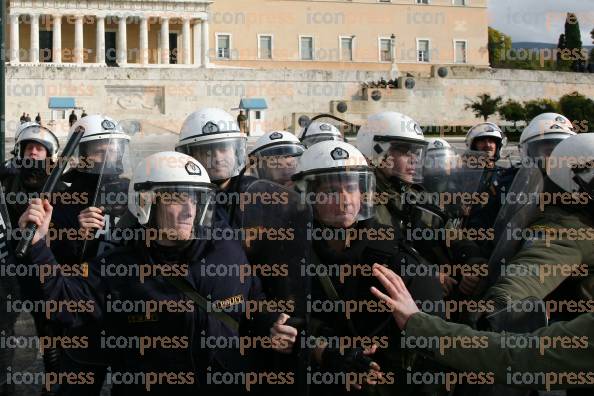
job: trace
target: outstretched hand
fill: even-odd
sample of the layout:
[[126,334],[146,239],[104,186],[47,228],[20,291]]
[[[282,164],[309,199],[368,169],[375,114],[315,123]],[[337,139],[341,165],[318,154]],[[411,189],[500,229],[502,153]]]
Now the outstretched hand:
[[418,307],[399,276],[389,269],[378,264],[374,264],[373,269],[374,276],[382,283],[389,295],[389,296],[372,286],[370,291],[377,297],[384,302],[392,309],[392,313],[399,328],[404,329],[408,320],[411,316],[419,311]]

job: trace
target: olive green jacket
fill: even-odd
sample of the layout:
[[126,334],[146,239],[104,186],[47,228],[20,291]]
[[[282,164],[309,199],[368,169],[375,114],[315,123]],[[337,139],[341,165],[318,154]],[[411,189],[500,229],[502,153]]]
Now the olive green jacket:
[[[578,297],[592,299],[594,291],[592,279],[594,272],[594,216],[583,209],[571,211],[557,206],[549,206],[529,228],[530,232],[540,235],[532,240],[526,240],[523,246],[506,267],[497,283],[488,290],[485,296],[486,300],[493,300],[500,306],[505,306],[511,301],[516,301],[531,297],[543,299],[552,292],[567,278],[572,277],[580,282],[579,290],[575,290]],[[546,233],[552,235],[547,238]]]
[[[547,389],[547,383],[540,383],[530,385],[517,380],[520,376],[512,373],[590,373],[590,388],[594,379],[594,313],[586,313],[569,322],[558,322],[548,327],[543,327],[530,334],[523,335],[476,331],[465,325],[445,321],[438,317],[419,312],[411,316],[406,325],[406,336],[421,338],[438,336],[452,340],[457,337],[482,337],[483,343],[476,342],[477,348],[461,347],[443,349],[443,355],[437,346],[424,350],[439,363],[464,372],[483,373],[492,373],[494,383],[539,389]],[[534,347],[526,347],[527,343],[517,342],[524,337],[536,337],[553,343],[556,337],[563,337],[564,343],[556,342],[555,346],[541,347],[533,342]],[[562,389],[586,385],[572,384],[560,376],[559,380],[564,382],[556,384],[549,383],[550,389]],[[567,343],[569,339],[573,339],[573,348]]]

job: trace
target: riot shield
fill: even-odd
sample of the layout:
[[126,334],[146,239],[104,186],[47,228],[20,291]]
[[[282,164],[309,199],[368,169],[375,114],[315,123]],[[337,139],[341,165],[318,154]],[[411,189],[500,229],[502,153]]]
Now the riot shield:
[[429,171],[425,168],[424,180],[422,185],[426,194],[430,196],[434,205],[438,206],[446,214],[447,220],[446,228],[462,228],[465,224],[471,207],[479,197],[478,192],[480,184],[485,172],[484,168],[475,166],[467,161],[462,156],[451,162],[447,167],[434,167]]
[[[244,206],[241,213],[244,237],[244,244],[250,264],[254,269],[256,265],[268,266],[273,271],[268,274],[255,272],[260,278],[268,300],[282,300],[294,303],[294,311],[288,313],[292,318],[291,324],[299,329],[300,337],[305,337],[303,331],[308,328],[309,318],[307,307],[307,296],[310,292],[310,279],[302,273],[305,263],[309,263],[310,242],[306,234],[312,222],[312,214],[311,207],[302,201],[300,195],[294,191],[267,180],[256,180],[243,192],[249,203]],[[297,395],[307,395],[306,369],[309,364],[309,354],[306,348],[301,348],[302,344],[298,338],[292,355],[286,356],[275,353],[268,356],[268,361],[275,370],[281,368],[293,370],[297,367],[295,386],[290,390],[285,387],[281,390]]]
[[516,230],[521,230],[532,224],[539,212],[539,201],[544,190],[544,177],[542,171],[535,167],[526,167],[519,170],[509,190],[505,195],[505,201],[498,214],[494,225],[495,247],[489,261],[489,267],[488,286],[494,284],[500,276],[501,266],[513,258],[520,248],[522,242],[521,238],[510,238],[509,234]]

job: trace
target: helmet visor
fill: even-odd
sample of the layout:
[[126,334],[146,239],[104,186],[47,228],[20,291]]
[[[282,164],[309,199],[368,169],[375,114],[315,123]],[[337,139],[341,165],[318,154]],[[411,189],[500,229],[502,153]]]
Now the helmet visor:
[[449,174],[457,165],[459,157],[453,149],[445,148],[447,149],[431,150],[427,153],[424,164],[424,176],[434,176],[446,174]]
[[345,171],[341,172],[331,172],[306,175],[299,181],[302,193],[307,203],[312,204],[316,220],[325,225],[333,227],[350,227],[357,221],[369,219],[373,216],[373,196],[375,192],[375,177],[372,171]]
[[330,140],[339,141],[344,141],[343,137],[331,134],[317,134],[315,135],[307,136],[303,138],[302,142],[306,148],[308,148],[317,143],[324,141],[332,141]]
[[389,142],[377,142],[387,154],[378,166],[387,177],[395,177],[408,184],[419,184],[423,182],[423,169],[427,148],[427,142],[420,143],[399,141],[393,141]]
[[210,187],[188,186],[173,186],[140,192],[140,199],[139,206],[142,208],[151,205],[151,211],[149,223],[154,239],[158,241],[184,242],[200,238],[206,229],[212,226],[215,197],[214,189]]
[[93,174],[118,175],[124,174],[129,175],[131,172],[131,164],[129,154],[129,143],[128,139],[114,138],[101,139],[80,143],[76,160],[77,162],[76,167],[81,171]]
[[298,162],[298,158],[303,154],[305,148],[301,145],[295,144],[281,144],[259,150],[252,158],[252,165],[254,169],[254,173],[261,179],[265,179],[287,186],[292,186],[291,176],[295,174]]
[[201,163],[206,169],[211,180],[214,181],[220,181],[228,179],[238,175],[245,166],[246,158],[246,137],[233,137],[231,138],[225,138],[193,143],[180,147],[179,151],[191,156]]

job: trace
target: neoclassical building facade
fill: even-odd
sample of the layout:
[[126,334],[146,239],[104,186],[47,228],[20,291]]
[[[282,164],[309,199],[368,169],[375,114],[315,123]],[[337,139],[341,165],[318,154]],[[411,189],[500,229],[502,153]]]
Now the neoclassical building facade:
[[465,64],[488,68],[487,39],[487,0],[191,0],[8,0],[8,23],[6,27],[8,58],[11,65],[57,64],[67,66],[168,67],[219,67],[261,69],[383,70],[397,67],[401,70],[426,71],[433,65]]

